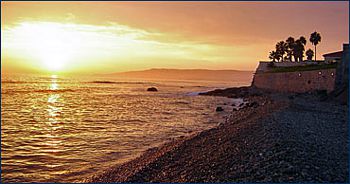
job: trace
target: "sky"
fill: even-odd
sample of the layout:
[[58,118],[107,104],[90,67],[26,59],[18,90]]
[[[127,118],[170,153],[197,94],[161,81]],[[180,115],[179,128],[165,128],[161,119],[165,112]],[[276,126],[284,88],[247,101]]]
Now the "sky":
[[[304,36],[309,40],[310,34],[315,31],[319,32],[322,38],[321,42],[317,47],[317,58],[322,60],[322,54],[335,51],[342,50],[342,43],[348,43],[349,37],[349,2],[196,2],[80,2],[1,2],[1,56],[2,72],[9,73],[13,72],[88,73],[107,73],[154,68],[207,69],[218,69],[255,70],[259,61],[268,60],[269,52],[273,50],[277,41],[285,40],[290,36],[297,38]],[[309,41],[305,47],[314,49]]]

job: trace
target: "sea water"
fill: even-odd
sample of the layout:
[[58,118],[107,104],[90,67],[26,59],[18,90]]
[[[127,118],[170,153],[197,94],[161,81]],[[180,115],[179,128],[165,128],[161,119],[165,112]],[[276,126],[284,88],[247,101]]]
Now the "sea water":
[[[198,96],[198,92],[208,91],[213,89],[243,85],[245,83],[225,82],[182,81],[132,80],[123,80],[111,78],[91,77],[44,76],[12,75],[10,76],[2,76],[1,131],[1,156],[2,182],[74,182],[82,179],[134,158],[146,150],[177,137],[184,136],[210,128],[223,121],[235,100],[222,97]],[[147,87],[157,87],[159,92],[146,92]],[[217,105],[224,107],[225,112],[214,112]]]

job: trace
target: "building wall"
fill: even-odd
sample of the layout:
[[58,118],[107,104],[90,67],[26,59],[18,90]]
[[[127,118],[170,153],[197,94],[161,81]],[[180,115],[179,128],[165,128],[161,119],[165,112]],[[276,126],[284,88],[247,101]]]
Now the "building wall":
[[271,73],[265,72],[267,73],[255,73],[252,85],[258,88],[264,89],[272,91],[283,92],[296,92],[300,93],[318,90],[327,90],[327,92],[333,91],[335,87],[335,79],[336,69],[326,69],[322,70],[307,71],[295,72]]
[[349,63],[349,44],[343,44],[343,52],[342,57],[339,64],[338,63],[337,71],[336,82],[336,86],[337,88],[341,88],[346,85],[348,85],[348,81]]
[[341,60],[341,58],[339,57],[325,57],[325,62],[330,63],[336,62]]

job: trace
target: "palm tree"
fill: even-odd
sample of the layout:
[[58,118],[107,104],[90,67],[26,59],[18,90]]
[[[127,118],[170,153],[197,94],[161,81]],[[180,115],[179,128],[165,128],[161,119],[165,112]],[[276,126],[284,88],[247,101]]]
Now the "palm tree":
[[275,51],[271,51],[270,53],[269,51],[269,59],[271,59],[274,63],[276,59],[275,55],[276,57],[276,52]]
[[303,60],[304,54],[306,42],[307,42],[305,38],[306,37],[301,36],[299,39],[295,40],[295,41],[292,48],[293,54],[294,57],[296,62],[304,61]]
[[287,54],[289,60],[292,61],[293,52],[293,48],[295,43],[295,39],[292,37],[288,37],[286,41],[288,47]]
[[269,56],[269,60],[270,58],[274,63],[276,59],[278,61],[279,61],[281,56],[275,51],[271,51]]
[[310,42],[314,45],[315,49],[315,62],[316,60],[316,46],[320,41],[321,43],[321,38],[320,33],[319,33],[315,31],[315,32],[310,35]]
[[282,61],[284,61],[283,57],[288,48],[288,46],[286,42],[282,41],[281,41],[277,43],[276,46],[276,52],[281,55]]
[[293,54],[296,62],[302,61],[299,59],[301,58],[300,55],[302,51],[302,44],[299,39],[297,40],[296,40],[294,45],[293,48]]
[[302,44],[305,45],[306,45],[307,42],[305,37],[303,36],[302,35],[299,39]]
[[307,58],[307,60],[312,60],[312,59],[314,55],[314,53],[312,49],[308,49],[306,52]]
[[299,49],[298,47],[299,53],[298,52],[299,60],[299,61],[303,61],[305,46],[307,42],[305,38],[306,37],[301,36],[297,41],[298,41],[298,45]]
[[276,53],[276,58],[278,62],[279,62],[282,57],[281,56],[279,53]]

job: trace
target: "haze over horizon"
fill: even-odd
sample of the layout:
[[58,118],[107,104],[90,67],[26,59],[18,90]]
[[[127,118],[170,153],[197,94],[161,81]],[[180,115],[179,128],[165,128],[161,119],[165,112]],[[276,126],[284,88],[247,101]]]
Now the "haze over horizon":
[[316,30],[323,37],[317,48],[317,58],[321,59],[324,53],[342,50],[342,44],[348,42],[349,24],[349,2],[1,2],[2,8],[1,48],[2,72],[8,73],[17,72],[69,73],[106,73],[145,70],[152,68],[207,69],[223,70],[227,69],[253,71],[260,60],[268,60],[268,52],[274,49],[276,42],[287,39],[290,35],[296,38],[305,36],[308,42],[305,49],[314,48],[309,41],[310,34]]

